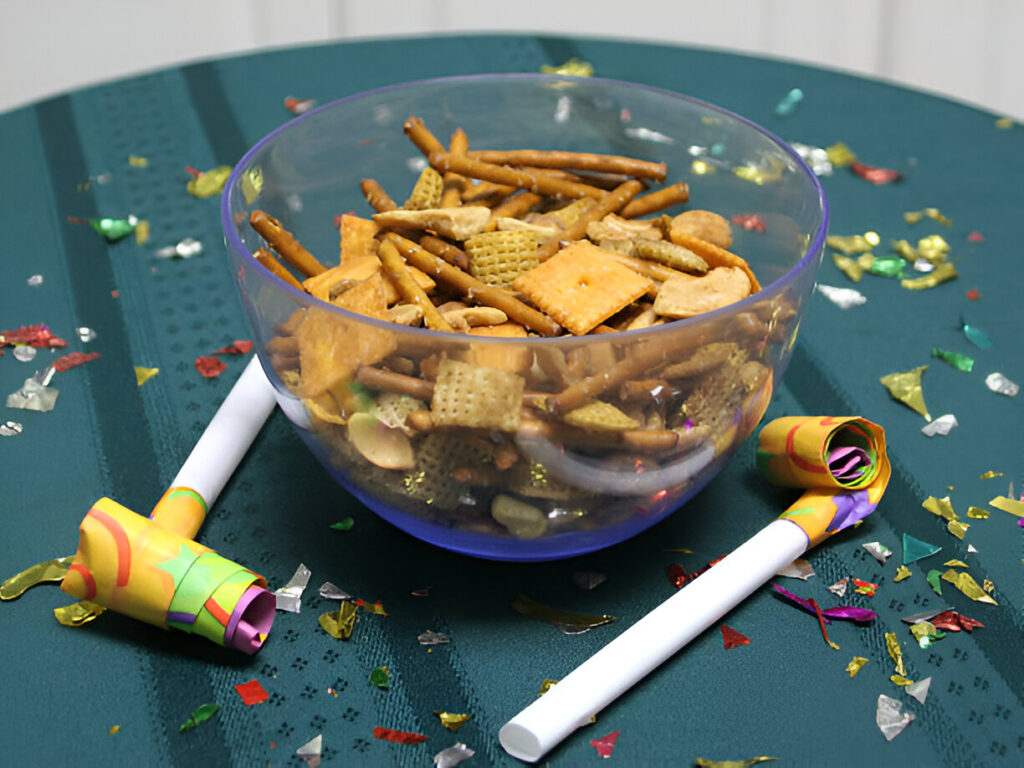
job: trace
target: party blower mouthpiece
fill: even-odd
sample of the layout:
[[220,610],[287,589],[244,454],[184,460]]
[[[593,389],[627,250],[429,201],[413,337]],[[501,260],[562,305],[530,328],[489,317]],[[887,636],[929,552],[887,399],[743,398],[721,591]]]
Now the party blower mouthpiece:
[[883,429],[861,418],[787,417],[770,422],[760,432],[756,459],[760,470],[774,484],[808,489],[781,516],[619,635],[503,726],[498,733],[500,744],[509,754],[524,761],[535,762],[715,622],[808,549],[865,518],[874,510],[885,490],[890,474]]

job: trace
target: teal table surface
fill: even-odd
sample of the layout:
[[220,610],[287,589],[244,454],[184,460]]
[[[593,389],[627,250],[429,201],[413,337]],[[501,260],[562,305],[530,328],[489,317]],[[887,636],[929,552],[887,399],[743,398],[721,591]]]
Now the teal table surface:
[[[22,433],[0,438],[0,578],[76,549],[78,523],[95,500],[107,495],[142,513],[153,506],[245,364],[235,357],[218,379],[200,378],[193,359],[249,334],[219,232],[219,200],[190,197],[185,169],[232,165],[259,138],[291,117],[282,102],[289,95],[324,103],[377,85],[446,74],[537,70],[578,57],[604,77],[642,82],[694,95],[747,116],[788,141],[823,147],[842,140],[866,163],[902,171],[903,183],[874,186],[844,167],[823,178],[835,235],[878,231],[883,242],[941,234],[960,277],[929,290],[907,291],[895,280],[868,275],[854,287],[826,255],[818,282],[861,290],[868,302],[844,311],[817,292],[767,416],[859,414],[886,427],[894,471],[889,490],[874,516],[809,554],[815,577],[779,583],[824,605],[855,604],[878,612],[870,625],[835,622],[828,629],[838,651],[825,644],[815,619],[761,589],[724,619],[751,643],[726,651],[718,627],[709,630],[547,756],[552,767],[603,764],[590,740],[620,731],[610,765],[669,766],[770,756],[780,765],[1008,766],[1024,764],[1023,531],[1015,517],[988,505],[992,497],[1024,491],[1024,397],[993,393],[984,381],[994,371],[1024,385],[1021,236],[1024,130],[986,112],[893,85],[794,64],[686,48],[577,38],[503,35],[352,42],[269,52],[182,66],[78,91],[0,115],[0,230],[3,234],[0,330],[43,322],[70,346],[22,363],[8,347],[0,360],[0,389],[5,396],[64,351],[100,352],[98,360],[56,375],[57,406],[46,414],[4,407],[0,420],[21,423]],[[573,560],[529,565],[474,560],[424,545],[381,522],[331,481],[276,412],[212,511],[199,539],[283,586],[301,561],[313,574],[299,614],[279,613],[265,648],[252,658],[110,613],[77,630],[58,625],[52,610],[73,601],[50,584],[0,605],[0,762],[6,765],[302,766],[295,749],[322,733],[323,765],[430,766],[434,755],[459,740],[477,752],[467,766],[516,765],[496,741],[499,726],[534,699],[544,678],[559,678],[675,591],[664,570],[674,562],[693,570],[735,547],[783,511],[794,494],[768,487],[755,472],[752,440],[686,508],[627,543]],[[316,593],[325,580],[386,608],[388,616],[363,614],[350,641],[337,641],[318,628],[317,616],[332,607]],[[889,396],[879,377],[925,365],[924,395],[932,416],[954,413],[960,424],[946,436],[926,437],[923,418]],[[613,623],[576,636],[513,611],[511,602],[520,592],[560,608],[617,616]],[[984,624],[920,648],[900,618],[946,605]],[[990,580],[996,605],[974,602],[943,581],[941,597],[926,583],[926,573],[958,558],[979,584]],[[124,217],[131,213],[150,222],[150,239],[109,242],[67,218]],[[898,699],[917,718],[890,743],[874,722],[879,693]],[[911,680],[932,679],[923,705],[895,684],[885,634],[896,633]],[[911,578],[895,583],[904,533],[942,547],[940,554],[911,565]],[[969,529],[961,541],[921,501],[946,495]],[[159,259],[155,251],[187,237],[201,240],[206,250],[193,259]],[[832,595],[827,587],[847,576],[878,583],[877,595]],[[373,738],[375,725],[425,734],[424,743],[402,746]],[[233,686],[258,679],[270,700],[247,708]],[[965,373],[931,356],[934,347],[971,355],[975,368]],[[183,734],[178,726],[204,702],[221,707],[211,720]],[[932,206],[953,221],[906,222],[902,213]],[[584,592],[571,579],[580,570],[605,574],[603,585]],[[802,88],[804,100],[786,117],[774,108],[791,88]],[[472,715],[456,734],[441,727],[438,710]],[[991,347],[974,347],[960,329],[964,320],[987,333]],[[424,648],[416,639],[426,629],[448,634],[451,643]],[[895,553],[883,566],[861,546],[874,540]],[[368,682],[378,665],[390,669],[389,691]],[[132,366],[158,368],[160,374],[138,387]],[[846,670],[855,655],[869,660],[854,678]],[[329,529],[346,516],[356,523],[347,533]],[[988,519],[967,518],[971,506],[990,510]],[[82,343],[78,327],[93,328],[96,339]]]

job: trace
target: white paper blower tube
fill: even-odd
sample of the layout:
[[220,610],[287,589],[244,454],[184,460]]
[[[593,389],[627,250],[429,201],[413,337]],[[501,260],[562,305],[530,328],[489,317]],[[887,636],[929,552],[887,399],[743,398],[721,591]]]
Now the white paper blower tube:
[[776,520],[634,624],[555,685],[502,727],[499,732],[500,744],[511,756],[534,763],[569,735],[728,612],[809,548],[807,536],[799,526],[785,520]]

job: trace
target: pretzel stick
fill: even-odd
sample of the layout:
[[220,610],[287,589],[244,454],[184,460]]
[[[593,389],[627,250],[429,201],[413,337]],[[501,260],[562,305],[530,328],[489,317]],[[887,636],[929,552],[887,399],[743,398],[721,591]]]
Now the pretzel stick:
[[620,263],[649,278],[657,281],[663,282],[674,276],[680,275],[690,277],[694,276],[650,260],[637,258],[616,252],[609,249],[605,249],[611,257]]
[[385,235],[386,240],[394,244],[407,261],[438,280],[450,286],[462,294],[481,304],[501,309],[512,320],[544,336],[560,335],[562,330],[556,321],[525,304],[503,290],[487,285],[402,236],[392,232]]
[[584,197],[599,198],[605,194],[604,190],[593,186],[569,181],[547,174],[526,172],[503,166],[489,164],[471,158],[467,156],[451,155],[442,150],[429,155],[429,162],[437,170],[442,173],[453,171],[470,178],[474,178],[511,186],[542,194],[574,199]]
[[360,183],[361,190],[368,203],[378,212],[384,212],[398,209],[397,205],[378,182],[373,179],[363,179]]
[[516,194],[509,197],[492,209],[492,222],[497,218],[502,217],[517,218],[524,214],[543,200],[542,196],[535,193],[525,191],[521,191]]
[[[462,203],[461,194],[466,181],[461,175],[451,172],[443,174],[443,188],[439,208],[456,207]],[[457,128],[450,139],[449,150],[450,154],[464,154],[468,149],[468,138],[463,128]]]
[[434,384],[428,380],[406,375],[385,369],[368,366],[361,366],[356,372],[355,381],[362,385],[375,390],[404,394],[428,402],[433,398]]
[[552,150],[526,150],[483,150],[471,152],[469,156],[481,161],[494,164],[532,166],[547,168],[568,168],[582,170],[621,173],[636,177],[653,179],[660,182],[665,179],[668,165],[622,156]]
[[722,266],[737,267],[745,273],[751,282],[751,294],[759,291],[761,287],[756,277],[746,261],[741,257],[725,249],[694,236],[677,232],[672,238],[672,241],[687,248],[697,254],[712,268]]
[[463,250],[455,246],[440,238],[430,235],[425,235],[420,238],[419,244],[424,248],[435,255],[439,256],[447,262],[457,268],[464,271],[468,270],[469,266],[469,257]]
[[538,249],[538,258],[542,262],[554,255],[563,245],[573,241],[582,239],[586,234],[587,226],[592,222],[600,220],[607,215],[618,211],[632,200],[644,187],[643,182],[635,179],[631,179],[610,192],[603,192],[595,204],[579,215],[575,221],[562,233],[557,237],[547,242]]
[[479,181],[475,183],[466,182],[463,187],[461,197],[462,203],[477,203],[486,205],[503,200],[518,191],[518,187],[486,181]]
[[[421,118],[413,116],[406,120],[403,126],[404,133],[421,152],[428,158],[435,153],[445,153],[444,147],[436,137],[425,125]],[[443,173],[440,169],[436,169]]]
[[618,431],[610,430],[587,430],[562,423],[522,418],[517,435],[524,438],[543,438],[552,441],[571,444],[610,447],[624,446],[647,452],[658,452],[674,448],[679,440],[679,436],[674,430],[647,430],[639,429]]
[[261,210],[254,210],[250,215],[250,224],[280,256],[306,276],[311,277],[325,272],[326,268],[293,237],[281,224],[278,220]]
[[302,285],[276,258],[267,248],[259,248],[253,255],[254,259],[269,270],[274,275],[299,290],[304,290]]
[[624,218],[636,218],[660,211],[677,204],[689,202],[689,189],[687,183],[680,182],[647,194],[637,197],[624,207],[618,214]]
[[408,302],[422,308],[424,315],[424,322],[427,328],[439,331],[454,331],[451,325],[443,318],[424,291],[415,281],[410,274],[406,265],[394,244],[389,241],[382,241],[378,251],[378,255],[382,263],[385,275],[404,299]]

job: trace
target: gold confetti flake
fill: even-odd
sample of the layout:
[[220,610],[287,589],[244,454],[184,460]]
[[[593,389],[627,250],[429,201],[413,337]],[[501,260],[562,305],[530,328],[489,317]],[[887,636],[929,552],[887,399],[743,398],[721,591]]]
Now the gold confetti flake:
[[903,403],[930,421],[930,416],[924,401],[921,379],[928,366],[922,366],[905,372],[894,372],[883,377],[879,380],[887,389],[892,397],[898,401]]
[[989,505],[995,508],[1024,519],[1024,502],[1019,501],[1006,496],[998,496],[989,501]]
[[957,520],[952,520],[947,523],[947,531],[957,538],[963,540],[968,528],[970,527],[970,524]]
[[450,731],[455,732],[467,721],[471,718],[471,714],[461,714],[451,713],[444,711],[435,711],[434,714],[438,716],[442,725]]
[[895,671],[897,676],[905,676],[906,672],[903,659],[902,652],[898,639],[895,633],[886,633],[885,638],[886,648],[895,665]]
[[72,555],[42,562],[8,578],[0,586],[0,600],[11,600],[17,598],[30,588],[39,584],[58,582],[62,581],[72,561]]
[[139,156],[130,155],[128,159],[129,165],[133,167],[138,167],[142,168],[147,167],[149,163],[148,158]]
[[951,568],[941,575],[941,579],[950,583],[954,586],[966,596],[975,601],[995,605],[999,605],[967,572],[957,572]]
[[951,502],[948,496],[940,499],[930,495],[921,505],[930,512],[948,521],[956,521],[958,518],[954,510]]
[[893,583],[897,583],[910,577],[912,573],[909,568],[904,565],[900,565],[897,570],[897,572],[893,579]]
[[554,74],[567,76],[586,77],[591,77],[594,73],[594,69],[592,65],[575,57],[562,64],[557,66],[547,65],[542,65],[540,71],[545,74]]
[[94,620],[104,612],[106,608],[96,603],[84,600],[54,610],[54,614],[60,624],[70,627],[79,627]]
[[137,384],[139,386],[141,386],[159,373],[159,368],[150,368],[135,366],[134,368]]
[[854,656],[848,664],[846,670],[850,678],[853,678],[868,661],[868,658]]
[[958,559],[951,559],[942,564],[946,566],[955,567],[968,568],[969,565]]
[[1004,476],[1004,473],[991,470],[983,473],[979,475],[979,479],[991,479],[996,477],[1000,477]]
[[990,514],[988,510],[974,506],[968,507],[967,515],[969,518],[976,519],[988,519]]
[[838,168],[847,166],[856,161],[857,156],[844,142],[838,142],[826,148],[827,157],[834,167]]
[[898,686],[907,686],[912,685],[914,681],[902,675],[896,674],[889,677],[891,681]]
[[1013,127],[1015,123],[1013,119],[1009,117],[1001,117],[996,120],[994,124],[997,129],[1003,130],[1007,130]]

